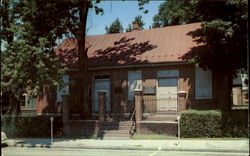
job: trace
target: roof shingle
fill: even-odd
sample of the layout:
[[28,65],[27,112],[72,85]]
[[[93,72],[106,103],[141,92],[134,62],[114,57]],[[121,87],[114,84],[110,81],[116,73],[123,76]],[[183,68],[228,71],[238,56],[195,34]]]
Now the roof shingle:
[[[194,38],[190,35],[188,35],[189,32],[194,31],[201,28],[201,23],[192,23],[183,25],[171,26],[153,29],[114,34],[110,34],[93,36],[86,36],[86,47],[88,47],[88,59],[89,57],[88,65],[89,67],[108,66],[126,65],[137,64],[154,63],[177,62],[181,62],[183,61],[180,57],[187,53],[192,48],[198,45]],[[56,50],[56,54],[58,55],[71,67],[75,66],[77,62],[77,41],[72,38],[68,38],[61,43]]]

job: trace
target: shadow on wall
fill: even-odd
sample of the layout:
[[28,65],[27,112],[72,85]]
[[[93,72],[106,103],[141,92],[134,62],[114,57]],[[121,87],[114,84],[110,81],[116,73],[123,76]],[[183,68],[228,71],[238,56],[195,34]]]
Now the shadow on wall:
[[[225,55],[219,54],[218,54],[219,49],[224,47],[217,47],[216,52],[203,42],[201,38],[202,34],[202,29],[197,29],[194,31],[190,31],[187,35],[191,36],[193,39],[198,45],[199,46],[192,47],[187,53],[180,57],[182,60],[187,61],[191,61],[195,58],[197,60],[199,60],[199,64],[208,66],[209,69],[213,69],[212,78],[212,99],[195,99],[195,77],[193,77],[193,80],[189,82],[193,91],[191,97],[193,98],[188,98],[187,101],[188,105],[187,106],[188,108],[201,110],[216,109],[224,109],[229,101],[230,96],[229,98],[226,93],[228,89],[228,87],[226,83],[227,80],[222,78],[221,76],[221,72],[225,72],[222,70],[228,68],[225,68],[225,63],[221,63],[222,60],[225,60]],[[195,75],[195,70],[193,70],[193,75]],[[194,62],[190,64],[194,65]]]
[[[184,81],[186,81],[188,80],[188,86],[189,86],[187,98],[186,103],[186,109],[196,109],[201,110],[216,109],[216,105],[214,105],[214,103],[212,99],[196,99],[195,94],[195,71],[194,64],[190,63],[190,64],[192,67],[188,73],[189,74],[183,74],[184,76]],[[203,43],[201,39],[202,34],[202,30],[200,29],[196,29],[196,30],[188,32],[187,35],[191,36],[196,44],[197,42],[198,46],[192,47],[187,53],[180,57],[181,59],[185,61],[189,61],[195,58],[199,60],[202,60],[201,64],[211,64],[211,62],[213,62],[210,51],[211,51],[208,46]],[[200,59],[202,58],[208,58],[206,59]],[[212,79],[213,80],[214,80],[213,76]],[[214,85],[213,81],[212,84],[213,85]]]
[[60,103],[56,102],[56,87],[51,86],[47,85],[45,85],[42,90],[43,91],[40,91],[37,97],[37,113],[41,113],[43,114],[50,113],[59,114],[57,113],[62,113],[62,103]]

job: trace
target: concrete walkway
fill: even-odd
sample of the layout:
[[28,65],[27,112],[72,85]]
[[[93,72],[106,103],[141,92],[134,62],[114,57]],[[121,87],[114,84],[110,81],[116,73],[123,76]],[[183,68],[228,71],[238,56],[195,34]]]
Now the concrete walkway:
[[176,151],[190,151],[213,152],[240,152],[249,153],[249,140],[180,140],[180,142],[177,140],[104,140],[82,139],[55,139],[52,144],[50,139],[44,139],[36,138],[38,139],[24,138],[19,138],[17,139],[8,139],[6,143],[11,147],[26,147],[61,148],[97,149],[114,149],[119,150],[117,149],[124,150],[153,150]]

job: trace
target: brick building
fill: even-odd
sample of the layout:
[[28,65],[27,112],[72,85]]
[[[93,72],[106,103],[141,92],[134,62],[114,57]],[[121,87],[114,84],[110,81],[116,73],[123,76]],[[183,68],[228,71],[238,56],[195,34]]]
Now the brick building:
[[[134,108],[134,90],[140,90],[143,98],[143,114],[146,119],[152,119],[152,114],[169,114],[182,111],[189,109],[223,109],[230,99],[225,99],[220,90],[226,89],[221,85],[222,80],[216,74],[191,65],[186,62],[182,59],[184,55],[192,50],[192,48],[200,46],[195,40],[197,40],[190,34],[201,28],[201,23],[194,23],[146,30],[134,30],[131,32],[93,36],[86,36],[86,46],[88,49],[88,86],[86,86],[88,91],[88,102],[90,114],[94,116],[98,115],[98,90],[106,90],[106,111],[108,116],[127,116],[133,112]],[[79,115],[81,107],[76,96],[77,91],[77,79],[79,78],[77,66],[78,65],[77,56],[77,41],[71,37],[63,41],[55,50],[57,55],[68,65],[69,69],[63,79],[70,85],[63,87],[64,92],[69,93],[70,99],[69,110],[71,114]],[[61,113],[62,109],[61,105],[62,101],[61,94],[63,90],[59,91],[46,85],[43,90],[37,97],[33,111],[40,113]],[[181,98],[179,94],[183,94]]]

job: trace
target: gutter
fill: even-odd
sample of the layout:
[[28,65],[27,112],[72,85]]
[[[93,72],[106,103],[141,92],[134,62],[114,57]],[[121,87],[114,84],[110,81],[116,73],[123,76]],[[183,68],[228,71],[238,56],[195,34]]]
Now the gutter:
[[127,65],[117,66],[101,67],[92,67],[87,69],[90,70],[95,70],[110,69],[120,69],[129,68],[133,68],[148,67],[158,67],[165,66],[180,65],[186,65],[189,63],[185,62],[171,62],[167,63],[164,63],[150,64],[134,65]]
[[[112,69],[118,69],[133,68],[148,67],[159,67],[166,66],[181,65],[189,65],[189,63],[185,62],[170,62],[166,63],[161,63],[149,64],[133,65],[126,65],[114,66],[98,67],[91,67],[86,69],[91,71],[95,70],[99,70]],[[67,71],[71,72],[74,71],[78,71],[78,69],[76,68],[72,68]]]

